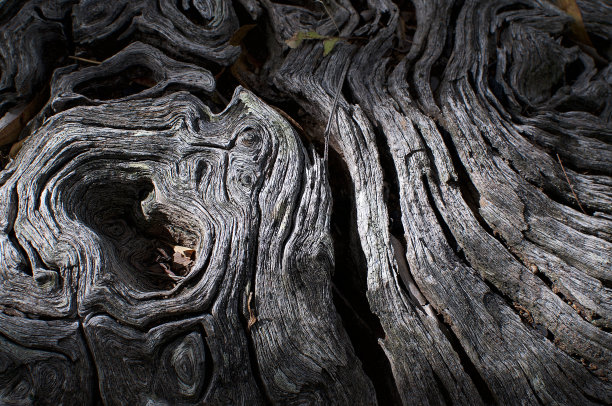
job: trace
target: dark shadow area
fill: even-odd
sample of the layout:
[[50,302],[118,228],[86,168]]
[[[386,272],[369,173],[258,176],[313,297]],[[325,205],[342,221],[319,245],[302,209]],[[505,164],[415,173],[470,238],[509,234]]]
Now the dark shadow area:
[[113,248],[112,255],[124,266],[130,269],[129,277],[138,288],[151,291],[171,289],[179,280],[190,272],[193,261],[189,264],[187,258],[183,264],[177,260],[175,247],[187,247],[193,244],[192,236],[199,234],[194,230],[183,230],[159,208],[153,203],[150,210],[144,208],[149,205],[144,201],[152,198],[153,186],[149,179],[140,179],[133,183],[123,183],[119,178],[107,183],[90,185],[82,197],[82,208],[77,210],[77,216],[103,238],[103,249]]
[[379,405],[389,405],[402,404],[393,376],[390,364],[382,348],[377,341],[385,335],[379,319],[371,310],[367,298],[367,269],[365,257],[361,249],[357,234],[353,185],[346,166],[337,153],[330,149],[329,161],[330,183],[333,199],[331,222],[331,231],[334,244],[335,270],[332,279],[334,304],[342,320],[343,325],[348,334],[352,344],[366,374],[373,383]]
[[75,86],[74,91],[88,98],[98,100],[107,100],[118,99],[130,96],[139,93],[156,85],[158,83],[154,78],[154,72],[146,66],[130,66],[114,76],[101,76],[86,81]]

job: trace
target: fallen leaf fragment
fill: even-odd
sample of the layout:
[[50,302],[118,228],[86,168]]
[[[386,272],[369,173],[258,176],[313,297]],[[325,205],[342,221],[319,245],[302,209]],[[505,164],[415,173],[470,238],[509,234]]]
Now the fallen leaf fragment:
[[336,37],[332,37],[327,39],[323,41],[324,49],[323,56],[327,56],[332,50],[335,45],[339,40],[341,38]]
[[195,250],[191,248],[176,245],[175,247],[174,245],[174,251],[175,253],[179,253],[188,258],[193,259],[195,255]]
[[24,111],[25,111],[28,105],[20,105],[9,110],[0,120],[0,146],[10,144],[16,141],[19,134],[25,123]]
[[302,32],[296,32],[292,37],[285,41],[287,45],[291,48],[297,48],[302,42],[304,38],[303,34],[305,34]]
[[175,252],[172,259],[174,263],[186,268],[192,265],[193,261],[193,260],[188,257],[184,256],[182,253],[176,252]]
[[21,149],[24,143],[28,138],[25,138],[13,144],[9,152],[9,157],[14,159]]
[[593,46],[585,28],[582,16],[580,9],[575,0],[556,0],[556,4],[559,8],[572,17],[574,21],[571,28],[577,40],[583,43],[592,47]]
[[245,37],[252,29],[256,27],[256,24],[247,24],[249,25],[244,25],[239,28],[232,36],[229,41],[230,45],[237,46],[239,46],[242,42]]
[[285,41],[287,45],[291,48],[296,48],[301,45],[302,42],[306,39],[325,39],[329,38],[314,31],[298,31],[289,39]]
[[[31,119],[40,111],[47,99],[48,95],[48,90],[46,89],[39,93],[28,103],[21,104],[10,109],[0,120],[0,146],[11,144],[17,141],[19,134]],[[13,147],[11,150],[11,156],[14,157],[21,147],[21,146],[23,140],[17,143],[19,144],[13,156]]]

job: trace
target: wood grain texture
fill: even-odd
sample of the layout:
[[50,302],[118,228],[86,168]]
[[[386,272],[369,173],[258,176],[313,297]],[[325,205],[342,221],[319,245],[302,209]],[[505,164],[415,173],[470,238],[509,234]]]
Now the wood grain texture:
[[[48,95],[48,101],[19,132],[19,153],[0,173],[0,404],[38,404],[361,404],[526,404],[595,405],[612,403],[612,132],[612,8],[605,1],[578,2],[592,47],[572,37],[572,18],[552,2],[536,0],[337,1],[276,3],[269,0],[159,1],[35,0],[0,2],[0,117]],[[321,39],[309,39],[292,49],[285,42],[299,31],[342,37],[327,55]],[[329,160],[323,159],[326,126],[330,137]],[[253,24],[243,39],[235,39],[237,29]]]

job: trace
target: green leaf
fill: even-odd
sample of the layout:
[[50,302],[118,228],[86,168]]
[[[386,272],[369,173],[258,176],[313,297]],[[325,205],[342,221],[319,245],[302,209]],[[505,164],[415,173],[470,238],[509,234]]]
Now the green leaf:
[[308,39],[325,39],[329,37],[319,34],[314,31],[298,31],[289,39],[285,41],[287,45],[291,48],[296,48],[301,45],[302,41]]
[[324,49],[323,56],[327,56],[332,50],[337,42],[338,42],[340,38],[336,37],[330,37],[332,38],[325,39],[323,42]]
[[318,32],[313,31],[309,31],[305,33],[305,38],[308,39],[326,39],[327,37],[317,33]]

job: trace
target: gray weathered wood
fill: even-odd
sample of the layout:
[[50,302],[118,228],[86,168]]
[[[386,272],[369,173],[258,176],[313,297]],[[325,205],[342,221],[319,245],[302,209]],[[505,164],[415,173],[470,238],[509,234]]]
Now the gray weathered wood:
[[[405,404],[612,404],[612,377],[612,6],[600,0],[578,2],[593,48],[572,35],[573,17],[546,0],[341,1],[276,3],[269,0],[163,1],[32,0],[0,2],[0,123],[0,128],[36,98],[50,96],[35,117],[19,124],[18,154],[0,173],[0,404]],[[323,39],[308,39],[292,50],[285,42],[299,31],[342,37],[325,56]],[[331,116],[329,162],[323,160],[325,130]],[[242,40],[234,33],[247,24],[257,25]]]

